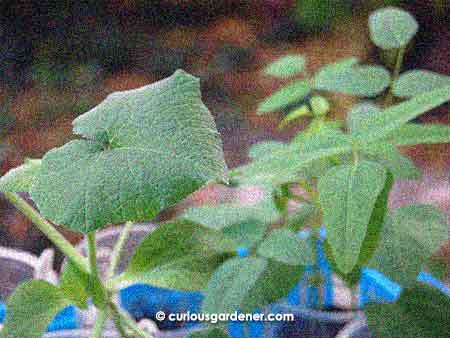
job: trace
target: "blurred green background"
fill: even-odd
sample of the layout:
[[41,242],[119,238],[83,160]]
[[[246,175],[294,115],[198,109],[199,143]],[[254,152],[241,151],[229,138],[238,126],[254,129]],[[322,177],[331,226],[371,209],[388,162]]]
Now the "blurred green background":
[[[421,68],[449,74],[450,2],[443,0],[414,1],[348,0],[261,0],[257,1],[219,0],[214,1],[188,0],[147,1],[141,0],[112,0],[108,1],[1,1],[0,6],[0,129],[2,159],[1,174],[23,162],[24,157],[40,157],[50,148],[64,144],[71,138],[71,120],[97,104],[109,93],[141,86],[159,80],[180,67],[201,78],[205,102],[212,112],[222,135],[228,166],[233,167],[247,162],[247,147],[259,140],[268,138],[287,139],[298,129],[304,127],[301,123],[282,131],[276,128],[279,118],[275,115],[261,117],[256,115],[256,106],[261,99],[280,85],[279,81],[262,75],[261,68],[277,57],[287,53],[300,53],[308,56],[308,70],[312,71],[340,57],[355,55],[368,62],[382,62],[390,66],[390,56],[380,54],[368,40],[367,17],[372,10],[390,4],[400,6],[410,11],[417,19],[421,28],[407,54],[404,69]],[[50,244],[18,213],[0,199],[0,223],[7,225],[0,228],[0,245],[14,246],[37,252]],[[421,168],[428,168],[437,178],[448,169],[448,146],[408,149]],[[336,96],[332,98],[335,115],[342,115],[354,101],[351,97]],[[449,123],[448,106],[425,116],[422,120]],[[444,195],[436,198],[441,207],[449,208]],[[403,187],[410,195],[418,192]]]

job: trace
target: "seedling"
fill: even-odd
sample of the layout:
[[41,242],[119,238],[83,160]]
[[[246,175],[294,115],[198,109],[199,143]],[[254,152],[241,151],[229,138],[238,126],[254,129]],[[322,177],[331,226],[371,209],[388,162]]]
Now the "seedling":
[[[92,338],[100,338],[106,320],[112,316],[118,329],[124,337],[151,337],[112,302],[113,296],[126,281],[148,283],[157,286],[200,291],[204,287],[211,273],[223,261],[224,256],[200,250],[194,235],[199,229],[194,223],[190,226],[174,223],[157,230],[143,242],[136,252],[126,272],[118,277],[113,277],[120,258],[123,244],[134,222],[152,219],[163,209],[178,202],[211,180],[227,181],[220,139],[212,117],[201,100],[198,80],[183,71],[177,71],[174,75],[157,83],[133,90],[111,94],[96,107],[73,121],[74,133],[80,137],[60,147],[51,150],[40,160],[29,160],[23,165],[7,173],[0,181],[0,189],[6,198],[28,217],[65,255],[69,262],[61,277],[61,286],[55,286],[39,279],[22,283],[8,299],[6,320],[1,336],[7,338],[39,338],[46,330],[53,317],[62,309],[72,303],[82,308],[87,307],[89,297],[99,311]],[[100,279],[96,259],[95,233],[109,224],[125,223],[126,225],[112,256],[110,268],[106,280]],[[69,242],[53,227],[54,223],[85,234],[88,242],[88,258],[81,256]],[[39,212],[20,196],[21,192],[29,193]],[[183,255],[174,255],[172,244],[185,250]]]
[[[376,46],[397,52],[397,62],[392,74],[382,65],[363,65],[355,58],[348,58],[322,68],[312,76],[307,76],[307,56],[291,55],[278,60],[266,69],[267,75],[294,80],[261,103],[258,110],[261,114],[282,111],[288,114],[283,123],[287,124],[305,116],[311,119],[309,126],[288,143],[266,142],[255,145],[250,152],[252,162],[231,172],[231,182],[241,186],[259,186],[268,193],[255,205],[243,206],[235,203],[191,209],[179,219],[163,225],[145,238],[134,254],[126,271],[115,277],[123,244],[134,222],[152,219],[163,209],[176,203],[211,180],[227,182],[221,143],[211,116],[201,101],[198,81],[183,71],[157,83],[134,90],[112,94],[98,106],[74,120],[74,132],[81,137],[49,152],[40,160],[31,160],[1,177],[0,188],[6,198],[34,222],[66,256],[69,262],[57,287],[37,279],[20,285],[8,301],[8,312],[2,338],[39,338],[57,313],[70,303],[85,308],[90,298],[99,311],[92,338],[101,338],[105,321],[111,317],[124,337],[151,337],[111,300],[120,288],[136,283],[186,290],[204,290],[203,311],[212,313],[251,312],[285,297],[299,279],[305,266],[314,264],[317,259],[312,241],[301,240],[296,232],[309,224],[313,240],[318,239],[321,225],[326,227],[325,252],[334,269],[351,285],[356,283],[363,266],[374,267],[407,289],[396,304],[368,306],[367,311],[369,323],[378,337],[407,336],[446,336],[449,317],[438,317],[448,311],[449,301],[437,291],[415,283],[416,276],[430,256],[449,237],[446,216],[430,205],[412,205],[388,212],[387,201],[394,180],[418,178],[420,171],[396,147],[425,143],[445,143],[450,141],[449,126],[415,124],[412,119],[450,100],[449,77],[421,70],[400,73],[406,47],[417,30],[417,23],[407,12],[391,7],[373,13],[369,21],[371,37]],[[125,223],[125,227],[112,256],[110,269],[105,279],[100,278],[96,261],[95,233],[109,224]],[[365,98],[351,109],[345,121],[330,120],[328,116],[335,108],[326,96],[331,91]],[[87,234],[88,257],[83,257],[55,230],[53,223]],[[220,326],[207,333],[193,333],[192,337],[226,337]],[[301,202],[301,208],[294,214],[287,212],[290,200]],[[39,212],[20,196],[20,192],[28,192]],[[416,315],[427,315],[426,323]]]
[[[389,7],[374,12],[369,19],[370,34],[374,44],[383,49],[396,52],[397,58],[392,74],[384,65],[365,65],[355,58],[342,59],[318,70],[315,74],[308,76],[306,55],[286,55],[265,68],[265,75],[291,81],[261,102],[258,109],[259,114],[281,112],[285,114],[281,127],[301,118],[310,118],[310,125],[287,143],[267,141],[256,144],[250,150],[251,163],[231,171],[230,178],[238,186],[260,186],[271,198],[251,207],[229,204],[214,208],[206,207],[189,210],[184,217],[220,232],[222,237],[235,240],[235,247],[247,237],[253,240],[246,245],[250,250],[248,257],[228,259],[213,275],[205,291],[204,312],[225,312],[237,309],[252,311],[268,304],[294,286],[303,267],[307,265],[317,266],[317,257],[311,249],[323,225],[326,229],[325,254],[334,270],[351,286],[359,282],[362,268],[369,267],[376,269],[404,288],[399,300],[393,304],[370,305],[365,308],[370,326],[376,337],[442,337],[448,334],[450,299],[438,291],[416,281],[417,276],[431,256],[448,238],[448,218],[432,205],[409,205],[390,211],[387,206],[389,194],[395,179],[418,179],[421,173],[411,160],[400,153],[397,147],[421,144],[446,143],[450,141],[450,127],[436,124],[419,124],[412,121],[420,115],[450,100],[450,77],[423,70],[400,71],[406,48],[418,29],[417,23],[410,14],[398,8]],[[332,120],[328,116],[335,108],[328,98],[330,91],[362,98],[349,112],[345,121]],[[297,231],[306,227],[312,230],[310,245],[298,238]],[[300,202],[302,207],[294,214],[288,212],[289,201]],[[321,280],[320,271],[313,271],[311,284]],[[280,220],[277,229],[269,228],[275,218]],[[437,308],[430,309],[435,299]],[[426,314],[423,320],[416,317]]]

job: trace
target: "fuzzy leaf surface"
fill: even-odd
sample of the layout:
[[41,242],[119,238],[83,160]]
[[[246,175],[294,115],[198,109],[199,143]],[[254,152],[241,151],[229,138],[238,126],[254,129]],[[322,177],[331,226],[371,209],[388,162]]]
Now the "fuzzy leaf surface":
[[445,75],[429,71],[423,70],[413,70],[402,73],[399,77],[393,84],[393,94],[399,97],[412,97],[420,94],[426,92],[447,86],[450,86],[450,77]]
[[7,172],[5,175],[0,178],[0,192],[29,192],[35,180],[41,165],[41,160],[37,159],[27,159],[24,164]]
[[295,105],[299,103],[309,94],[311,90],[311,86],[308,80],[294,80],[289,84],[283,87],[264,100],[259,106],[257,111],[259,115],[260,114],[279,111],[290,106]]
[[269,65],[264,69],[264,73],[271,76],[282,78],[287,78],[297,74],[303,71],[306,64],[306,60],[305,56],[292,54],[293,55],[287,55],[278,59]]
[[220,140],[213,118],[202,102],[198,79],[180,70],[170,77],[147,86],[132,90],[114,93],[93,109],[74,120],[74,132],[82,137],[50,151],[43,157],[41,169],[31,191],[31,196],[44,216],[56,223],[65,225],[73,230],[87,233],[109,224],[117,224],[126,221],[139,221],[151,219],[163,209],[176,203],[211,180],[225,180],[225,164]]

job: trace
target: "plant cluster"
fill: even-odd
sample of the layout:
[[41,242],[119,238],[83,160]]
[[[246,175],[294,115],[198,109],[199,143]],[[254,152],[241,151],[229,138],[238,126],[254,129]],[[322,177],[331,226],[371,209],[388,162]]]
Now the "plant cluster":
[[[370,15],[369,24],[372,41],[383,50],[394,51],[398,59],[392,74],[382,65],[362,65],[354,58],[336,61],[308,77],[306,56],[287,55],[264,69],[267,75],[295,79],[262,102],[259,113],[287,111],[282,126],[302,116],[311,117],[311,124],[288,143],[269,141],[253,146],[250,153],[251,163],[230,171],[231,183],[243,187],[257,185],[266,191],[265,197],[255,204],[245,206],[233,203],[191,209],[175,220],[161,225],[141,242],[124,273],[115,274],[123,246],[134,222],[150,220],[164,208],[174,205],[210,181],[228,182],[220,139],[209,111],[202,103],[198,80],[182,71],[149,86],[110,95],[99,106],[73,120],[73,129],[78,138],[50,151],[40,160],[29,160],[0,179],[0,189],[6,198],[35,223],[65,255],[68,261],[58,286],[37,280],[28,281],[18,287],[8,301],[8,315],[1,336],[5,338],[40,338],[55,315],[70,303],[86,309],[90,298],[98,311],[92,338],[100,338],[106,320],[111,317],[124,337],[151,337],[112,301],[118,289],[136,283],[186,290],[203,290],[205,295],[202,311],[213,313],[254,311],[285,296],[298,281],[305,266],[314,264],[315,255],[312,243],[298,238],[297,231],[308,225],[316,239],[322,225],[327,229],[326,254],[334,269],[351,285],[357,283],[362,266],[373,266],[407,289],[396,304],[370,305],[366,310],[370,326],[378,337],[444,337],[448,332],[448,300],[438,292],[415,282],[416,275],[428,259],[449,236],[446,216],[430,205],[410,205],[390,212],[386,204],[394,179],[417,179],[421,172],[396,147],[427,143],[445,143],[450,141],[449,126],[415,124],[412,119],[450,100],[449,77],[422,70],[401,73],[401,63],[408,44],[418,29],[417,22],[407,13],[397,8],[385,8]],[[112,255],[111,264],[106,276],[100,276],[96,260],[95,232],[109,225],[126,223]],[[333,106],[326,97],[330,91],[366,98],[351,109],[345,122],[327,118]],[[53,223],[87,234],[88,257],[81,256],[56,230]],[[191,337],[218,337],[226,334],[219,325]],[[287,211],[290,200],[301,203],[293,215]],[[17,193],[28,192],[39,212]]]

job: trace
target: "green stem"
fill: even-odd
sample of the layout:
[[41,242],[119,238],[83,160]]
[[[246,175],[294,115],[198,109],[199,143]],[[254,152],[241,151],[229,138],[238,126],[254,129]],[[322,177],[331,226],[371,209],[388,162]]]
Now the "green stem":
[[55,229],[53,225],[44,218],[30,205],[16,193],[5,192],[4,195],[9,202],[11,203],[29,219],[36,225],[38,229],[46,235],[46,237],[50,239],[55,246],[83,272],[88,273],[89,271],[88,264],[85,258],[79,253],[76,250],[68,240]]
[[106,309],[102,311],[98,311],[97,314],[94,328],[93,329],[93,333],[91,337],[94,338],[102,338],[102,334],[104,329],[105,324],[108,318],[108,310]]
[[113,311],[113,315],[115,316],[123,323],[132,331],[133,331],[136,336],[143,338],[154,338],[152,335],[146,332],[140,328],[134,319],[129,316],[129,314],[119,309],[115,304],[111,302],[110,305],[111,310]]
[[393,100],[393,83],[398,79],[401,69],[402,66],[405,53],[405,47],[403,47],[398,50],[396,60],[392,78],[388,93],[385,100],[384,105],[386,107],[391,105]]
[[114,248],[112,253],[110,265],[107,273],[105,278],[109,279],[113,277],[118,266],[120,261],[122,252],[125,244],[134,225],[134,223],[130,222],[126,222],[124,227],[116,244]]
[[88,253],[90,272],[92,277],[98,280],[99,280],[96,252],[96,242],[95,231],[94,231],[87,234],[88,246]]

